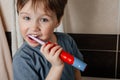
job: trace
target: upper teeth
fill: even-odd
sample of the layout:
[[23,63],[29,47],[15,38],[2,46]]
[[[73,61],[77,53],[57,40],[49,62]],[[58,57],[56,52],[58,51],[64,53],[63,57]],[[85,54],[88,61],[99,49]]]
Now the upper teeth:
[[38,36],[34,34],[30,36],[36,37]]

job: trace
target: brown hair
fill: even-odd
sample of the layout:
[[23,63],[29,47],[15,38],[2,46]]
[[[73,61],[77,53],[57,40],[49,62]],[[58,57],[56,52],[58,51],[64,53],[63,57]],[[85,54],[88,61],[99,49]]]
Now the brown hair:
[[[37,7],[38,6],[39,6],[41,2],[43,3],[44,7],[48,10],[50,10],[56,14],[58,21],[59,22],[64,13],[64,9],[67,3],[67,0],[31,0],[32,2],[32,7],[36,9]],[[20,9],[21,10],[28,1],[31,1],[29,0],[17,0],[17,10],[18,14]]]

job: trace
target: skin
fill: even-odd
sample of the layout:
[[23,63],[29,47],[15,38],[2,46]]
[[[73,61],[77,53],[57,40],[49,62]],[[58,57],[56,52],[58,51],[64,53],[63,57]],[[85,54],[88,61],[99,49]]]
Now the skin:
[[[52,66],[45,80],[60,80],[64,66],[64,65],[63,61],[59,58],[59,56],[62,50],[62,47],[58,45],[57,44],[57,39],[53,32],[54,32],[54,30],[59,24],[59,23],[56,16],[54,12],[49,11],[49,13],[47,13],[44,9],[44,5],[41,3],[37,9],[36,12],[31,6],[31,1],[28,1],[28,3],[26,3],[24,7],[20,10],[19,11],[19,18],[18,16],[19,20],[19,24],[21,33],[24,39],[30,46],[35,47],[39,45],[40,44],[35,41],[29,38],[28,35],[32,35],[46,42],[49,41],[53,42],[51,43],[53,44],[49,44],[45,45],[47,44],[42,45],[41,49],[40,50],[46,58],[52,65]],[[77,76],[75,76],[75,80],[81,80],[80,72],[81,71],[75,70],[75,72]],[[55,43],[56,45],[57,46],[53,47],[54,45]],[[56,72],[57,74],[57,75],[55,74]],[[51,48],[52,46],[53,48]],[[79,75],[80,77],[78,77]],[[55,75],[57,76],[54,76]]]

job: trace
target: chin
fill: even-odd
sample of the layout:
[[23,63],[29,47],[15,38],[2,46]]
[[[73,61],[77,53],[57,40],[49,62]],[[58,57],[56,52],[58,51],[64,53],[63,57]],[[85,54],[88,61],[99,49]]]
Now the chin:
[[29,45],[33,47],[36,47],[40,44],[38,43],[34,44],[28,43]]

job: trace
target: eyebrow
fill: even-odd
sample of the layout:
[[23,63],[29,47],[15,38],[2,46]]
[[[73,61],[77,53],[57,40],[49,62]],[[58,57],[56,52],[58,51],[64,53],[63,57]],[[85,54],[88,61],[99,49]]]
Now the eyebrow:
[[20,14],[25,14],[29,15],[29,13],[25,12],[20,12]]
[[[55,17],[54,16],[46,13],[41,16],[47,16],[51,18]],[[20,12],[20,14],[22,14],[31,15],[29,13],[25,12]]]

